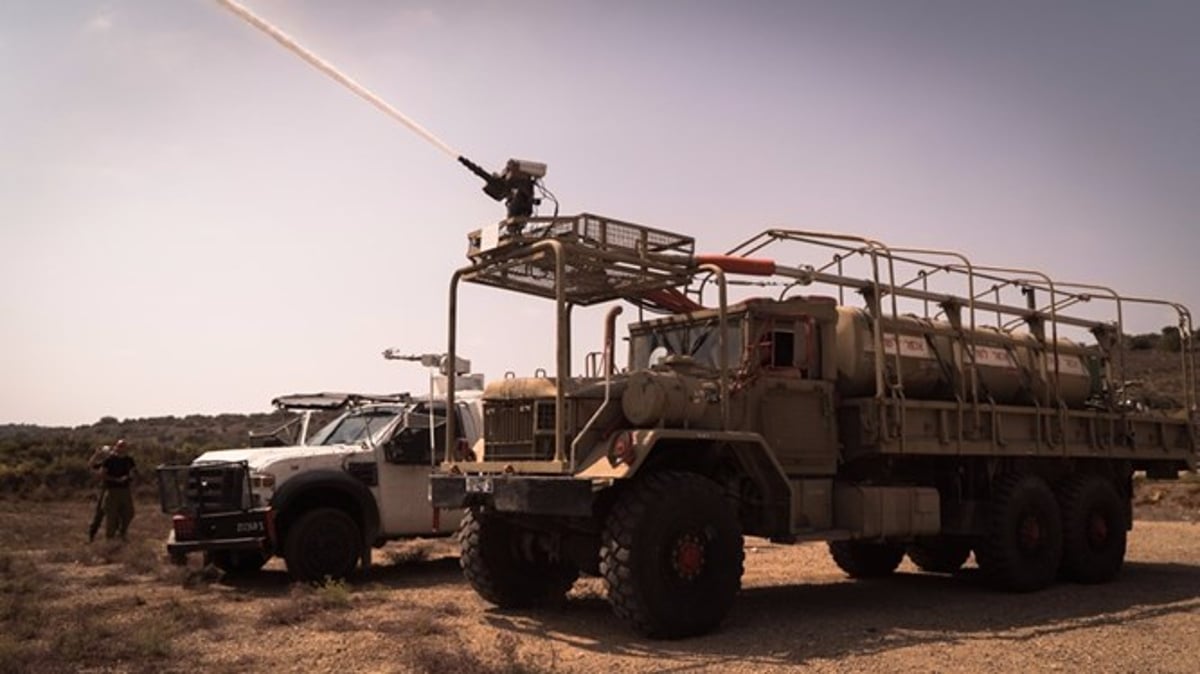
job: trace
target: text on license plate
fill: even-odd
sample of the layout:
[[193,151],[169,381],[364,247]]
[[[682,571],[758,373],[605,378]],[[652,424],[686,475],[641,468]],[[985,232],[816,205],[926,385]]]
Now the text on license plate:
[[493,481],[491,477],[467,476],[465,479],[465,491],[468,493],[493,493]]

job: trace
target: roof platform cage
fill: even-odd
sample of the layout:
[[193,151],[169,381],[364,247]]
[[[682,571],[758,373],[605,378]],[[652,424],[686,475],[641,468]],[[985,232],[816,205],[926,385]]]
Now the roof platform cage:
[[469,234],[468,257],[474,266],[463,270],[463,280],[549,298],[556,298],[560,279],[565,302],[585,306],[622,298],[641,297],[687,285],[695,268],[694,238],[586,213],[573,216],[510,219]]

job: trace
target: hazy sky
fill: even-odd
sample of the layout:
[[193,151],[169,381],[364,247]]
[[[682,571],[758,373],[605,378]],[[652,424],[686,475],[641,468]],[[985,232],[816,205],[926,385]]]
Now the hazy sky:
[[[582,2],[408,2],[245,0],[248,5],[485,167],[499,167],[510,155],[544,161],[564,213],[587,211],[696,235],[700,248],[719,251],[769,226],[853,232],[897,244],[958,249],[977,262],[1041,268],[1065,279],[1102,282],[1134,294],[1170,297],[1200,309],[1200,2],[1174,1]],[[444,351],[447,279],[464,262],[465,233],[503,215],[461,166],[208,0],[1,0],[0,22],[0,422],[82,425],[100,418],[266,410],[271,396],[299,390],[422,390],[426,375],[418,366],[381,360],[383,347]],[[471,288],[460,350],[491,378],[553,364],[548,303]],[[1162,312],[1132,317],[1136,331],[1156,330],[1172,320]],[[578,340],[576,362],[599,335]]]

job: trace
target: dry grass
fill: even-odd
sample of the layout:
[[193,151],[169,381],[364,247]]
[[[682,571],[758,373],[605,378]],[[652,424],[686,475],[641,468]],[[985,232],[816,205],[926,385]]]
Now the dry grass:
[[440,631],[444,638],[412,640],[405,652],[404,664],[415,671],[433,674],[451,671],[465,671],[489,674],[536,674],[559,671],[557,650],[551,647],[548,655],[544,656],[524,647],[519,637],[508,633],[499,633],[491,645],[490,652],[479,653],[457,638],[446,639],[444,631]]
[[201,602],[202,600],[192,597],[171,597],[160,609],[161,613],[160,617],[164,622],[178,625],[186,631],[211,630],[219,627],[221,618],[218,613]]
[[427,561],[432,557],[436,550],[436,544],[432,541],[419,539],[395,544],[386,551],[386,557],[391,564],[396,566],[419,563]]
[[289,597],[274,602],[262,613],[260,622],[263,626],[296,625],[310,620],[314,617],[332,611],[343,611],[349,609],[355,602],[355,598],[345,581],[328,580],[316,586],[300,584],[293,585]]
[[32,655],[31,650],[16,638],[7,634],[0,634],[0,674],[18,674],[29,671],[32,666]]
[[58,591],[49,575],[40,570],[27,557],[6,553],[0,555],[0,624],[5,635],[19,641],[32,639],[40,633],[44,617],[43,602],[46,598],[55,596]]
[[[358,580],[314,586],[290,584],[280,561],[271,561],[259,578],[230,580],[193,558],[189,567],[166,564],[161,545],[169,520],[142,503],[127,545],[103,541],[89,545],[81,534],[91,513],[84,502],[0,505],[0,674],[37,671],[258,671],[304,669],[311,671],[360,670],[505,673],[570,671],[727,668],[754,671],[803,666],[810,655],[854,669],[890,670],[926,666],[949,669],[975,660],[928,660],[932,648],[961,652],[975,634],[992,641],[995,630],[1020,637],[1029,628],[1047,627],[1044,647],[1098,651],[1118,668],[1169,669],[1167,655],[1135,661],[1119,654],[1178,646],[1194,623],[1195,546],[1183,535],[1163,542],[1155,558],[1143,547],[1126,580],[1096,593],[1064,585],[1038,599],[1055,615],[1026,617],[1007,628],[975,619],[979,602],[998,603],[1019,615],[1024,604],[906,573],[885,593],[862,593],[860,585],[846,581],[813,546],[770,547],[750,570],[749,588],[726,630],[693,643],[659,644],[634,638],[602,605],[602,584],[593,578],[580,582],[568,597],[569,611],[557,612],[498,611],[484,604],[461,579],[437,541],[398,546],[394,566],[380,565]],[[881,615],[913,621],[912,601],[889,600],[888,595],[907,592],[923,601],[929,587],[944,589],[952,619],[921,611],[915,631],[927,626],[931,646],[910,642],[915,655],[864,646],[852,626]],[[1160,502],[1139,506],[1139,520],[1200,490],[1200,479],[1170,483],[1140,483],[1139,489],[1164,489]],[[1154,637],[1141,638],[1141,629],[1121,632],[1125,606],[1148,602],[1163,614],[1144,618]],[[813,602],[824,615],[841,612],[842,618],[815,620],[795,606]],[[742,655],[767,649],[784,655],[747,663]],[[995,666],[1019,670],[1029,663],[1006,657]],[[1119,652],[1108,646],[1114,631],[1127,647]],[[1094,628],[1074,625],[1079,618],[1101,617]],[[1080,603],[1099,602],[1099,609],[1076,609]],[[805,573],[821,579],[805,586]],[[1081,639],[1069,630],[1079,630],[1093,640]]]

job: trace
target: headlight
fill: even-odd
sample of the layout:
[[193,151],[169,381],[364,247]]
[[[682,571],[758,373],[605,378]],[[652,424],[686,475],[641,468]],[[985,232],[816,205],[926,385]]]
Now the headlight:
[[250,475],[250,483],[252,488],[259,489],[273,489],[275,482],[275,476],[270,473],[266,473],[252,472]]

